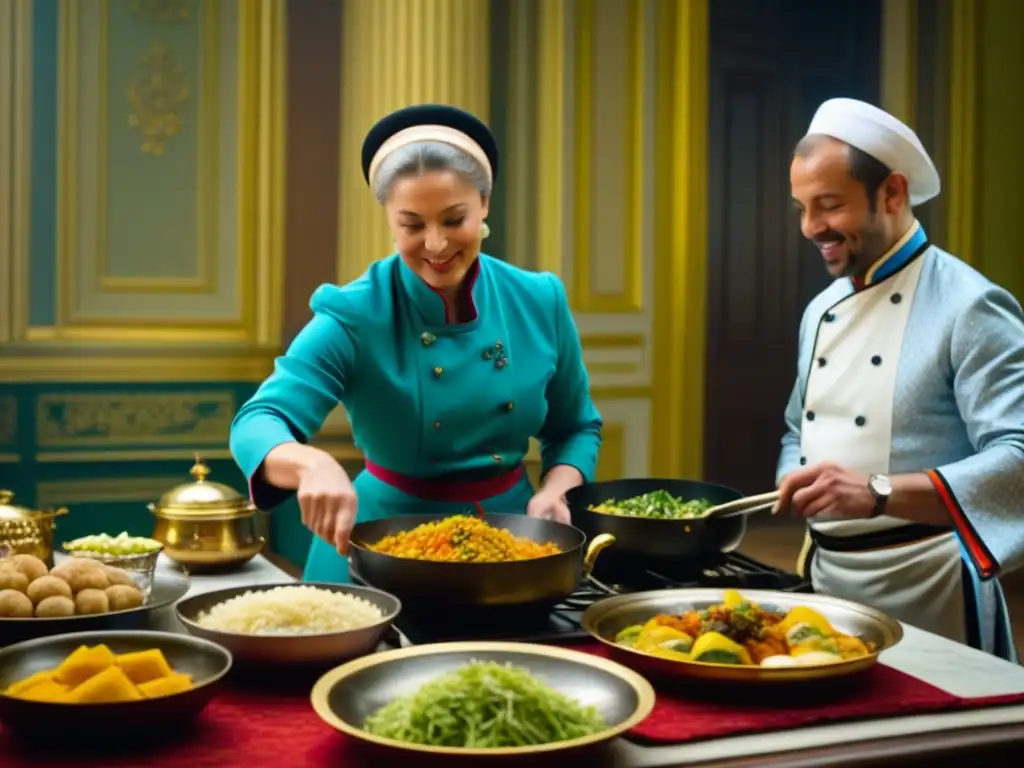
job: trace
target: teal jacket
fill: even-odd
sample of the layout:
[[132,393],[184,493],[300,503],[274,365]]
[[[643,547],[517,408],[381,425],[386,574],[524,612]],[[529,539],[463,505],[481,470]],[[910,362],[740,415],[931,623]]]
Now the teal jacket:
[[596,468],[602,422],[591,396],[579,338],[561,281],[554,274],[528,272],[481,253],[478,273],[470,291],[478,316],[465,324],[446,324],[444,301],[395,254],[373,264],[363,276],[345,286],[323,285],[314,292],[310,304],[315,315],[276,362],[275,371],[236,415],[230,435],[231,452],[251,484],[254,503],[263,510],[275,507],[292,493],[266,484],[259,470],[269,450],[285,442],[308,442],[340,401],[347,411],[356,445],[368,460],[387,469],[414,477],[434,477],[470,470],[517,465],[528,451],[530,436],[541,442],[543,472],[560,463],[576,467],[589,482]]

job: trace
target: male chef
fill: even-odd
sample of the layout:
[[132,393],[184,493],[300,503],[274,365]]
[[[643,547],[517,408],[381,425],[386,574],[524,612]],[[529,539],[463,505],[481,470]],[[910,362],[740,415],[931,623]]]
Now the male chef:
[[778,469],[781,496],[777,509],[807,518],[810,533],[801,564],[817,591],[872,606],[904,622],[1016,661],[1005,603],[997,575],[1024,565],[1024,316],[1015,298],[954,256],[933,245],[912,210],[940,193],[940,180],[934,164],[914,132],[891,115],[865,102],[834,98],[821,105],[794,154],[790,171],[791,193],[804,236],[817,246],[834,283],[809,303],[801,320],[796,384],[785,412],[786,427]]

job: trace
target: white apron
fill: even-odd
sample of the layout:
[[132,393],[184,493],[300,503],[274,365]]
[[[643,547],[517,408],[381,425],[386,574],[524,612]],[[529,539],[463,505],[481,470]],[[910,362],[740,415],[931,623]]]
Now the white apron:
[[[904,333],[924,260],[919,258],[890,278],[845,297],[819,319],[813,357],[806,385],[801,431],[801,463],[811,465],[827,460],[867,475],[889,474],[893,411],[901,406],[893,400],[900,357],[914,351],[903,349]],[[871,606],[903,622],[962,643],[966,639],[962,564],[959,542],[952,532],[907,544],[855,552],[835,552],[816,547],[808,571],[816,591]],[[819,516],[809,522],[814,530],[831,537],[850,537],[909,525],[907,521],[886,516],[868,520],[827,519]]]

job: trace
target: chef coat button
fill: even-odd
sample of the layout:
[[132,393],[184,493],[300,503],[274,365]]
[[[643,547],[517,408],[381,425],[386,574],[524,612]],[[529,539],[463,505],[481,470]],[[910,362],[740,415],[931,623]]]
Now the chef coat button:
[[435,421],[433,426],[435,430],[439,430],[441,427],[441,421]]
[[799,460],[799,464],[802,465],[806,465],[807,461],[806,457],[802,456],[801,456]]
[[894,293],[890,298],[891,303],[895,304],[899,304],[902,299],[901,293]]
[[871,361],[872,365],[876,366],[880,366],[882,362],[882,358],[878,355],[874,355],[873,357],[872,355]]
[[499,351],[503,349],[503,345],[501,341],[499,339],[495,344],[495,349]]
[[859,427],[863,427],[866,423],[866,419],[862,416],[857,416],[855,419],[855,424]]
[[430,333],[425,332],[420,336],[421,343],[425,346],[429,346],[436,341],[436,336]]
[[487,350],[483,352],[482,356],[485,361],[492,359],[493,355],[493,354],[492,350]]
[[832,322],[835,320],[835,316],[833,313],[829,312],[825,314],[823,318],[825,322]]
[[433,370],[433,374],[435,378],[439,378],[442,376],[443,372],[443,368],[441,367],[435,367]]
[[513,401],[509,401],[502,406],[503,410],[509,412],[513,410],[514,410],[514,403]]
[[813,421],[815,418],[815,413],[812,411],[808,411],[806,415],[806,419],[809,421]]
[[817,359],[817,363],[819,367],[824,367],[826,364],[826,360],[824,357],[820,357]]
[[499,455],[495,454],[491,457],[494,461],[499,463],[502,462],[502,457]]
[[496,366],[499,370],[505,367],[507,363],[506,364],[506,360],[504,357],[500,358],[496,361]]

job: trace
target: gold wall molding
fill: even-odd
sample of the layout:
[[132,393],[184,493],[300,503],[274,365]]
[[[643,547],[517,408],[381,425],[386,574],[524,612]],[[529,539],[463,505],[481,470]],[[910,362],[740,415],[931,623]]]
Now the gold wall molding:
[[[227,94],[218,91],[220,77],[216,66],[203,66],[200,121],[220,105],[237,105],[235,136],[213,119],[201,164],[209,178],[197,186],[217,194],[218,131],[224,134],[237,178],[221,186],[235,190],[237,211],[220,214],[207,198],[200,207],[200,247],[234,264],[218,287],[216,263],[194,278],[142,278],[90,275],[75,268],[82,234],[99,217],[77,220],[80,180],[79,162],[86,156],[76,149],[82,133],[77,116],[82,93],[78,87],[79,18],[85,6],[76,0],[60,0],[59,39],[59,120],[58,155],[60,198],[58,205],[57,322],[54,326],[28,328],[28,249],[13,248],[12,314],[10,340],[31,342],[33,348],[63,360],[71,368],[81,368],[77,357],[64,354],[68,344],[88,343],[142,349],[161,344],[168,380],[177,380],[178,359],[193,352],[166,348],[185,345],[264,350],[260,357],[279,349],[281,326],[283,236],[284,58],[284,7],[278,0],[248,0],[235,3],[204,0],[199,8],[204,62],[221,41],[234,39],[220,30],[237,8],[237,58],[229,69],[238,71],[237,91]],[[102,288],[102,301],[86,313],[77,306],[71,291],[89,281]],[[20,354],[12,359],[15,370],[30,377],[40,366]],[[21,45],[26,48],[31,42],[30,17],[17,20]],[[231,237],[217,239],[217,216],[230,223]],[[7,356],[0,367],[0,379],[13,380]],[[15,0],[16,13],[31,8],[31,0]],[[16,213],[27,235],[28,215],[27,210]],[[171,8],[175,3],[148,3],[147,9]],[[193,310],[187,313],[165,309],[185,303]],[[105,10],[109,0],[94,0],[94,5]],[[221,378],[214,361],[211,377]],[[110,306],[120,306],[117,312],[103,311]],[[14,198],[27,201],[28,193]]]
[[[645,127],[649,117],[645,95],[647,41],[646,36],[647,0],[616,0],[613,4],[595,0],[576,0],[577,12],[573,30],[575,52],[573,158],[574,171],[571,305],[579,312],[632,313],[641,312],[643,301],[645,180],[650,165],[645,160]],[[603,188],[617,189],[620,185],[599,182],[594,176],[605,151],[622,145],[622,164],[615,175],[622,184],[624,204],[621,242],[599,240],[593,236],[600,224],[614,219],[610,210],[595,210],[597,193]],[[612,99],[615,90],[623,90],[621,101],[626,107],[620,113],[623,132],[622,140],[598,147],[594,132],[615,124],[599,118],[596,105],[601,93]],[[602,58],[612,55],[615,48],[620,48],[627,68],[622,87],[609,78],[598,84],[595,70]],[[617,258],[621,254],[617,292],[603,292],[595,288],[595,272],[599,261]],[[608,44],[609,30],[621,28],[620,46],[600,45],[601,58],[597,57],[600,33]]]
[[65,448],[69,449],[99,447],[111,449],[135,446],[140,448],[185,444],[191,447],[225,444],[236,409],[234,392],[213,390],[192,392],[132,393],[118,392],[43,394],[36,398],[36,444],[40,449]]
[[914,127],[916,118],[917,78],[918,73],[917,62],[917,0],[886,0],[882,4],[881,99],[883,109],[909,125]]
[[223,354],[215,356],[204,350],[185,357],[142,355],[113,355],[100,351],[96,354],[83,354],[84,349],[62,350],[56,354],[19,354],[0,356],[0,384],[27,382],[40,383],[100,383],[105,382],[128,383],[215,382],[244,382],[261,381],[273,371],[273,355],[243,356]]
[[[195,451],[189,448],[120,450],[100,448],[90,450],[42,451],[36,454],[35,461],[43,464],[91,463],[176,461],[189,462],[194,459]],[[204,460],[232,460],[229,448],[204,447],[202,453]],[[179,475],[178,483],[182,482]]]
[[90,504],[137,502],[143,504],[156,501],[171,488],[184,482],[181,475],[134,478],[118,477],[59,480],[39,482],[36,486],[35,505],[40,508]]
[[167,143],[181,133],[183,124],[182,111],[189,99],[185,68],[176,58],[170,46],[162,40],[153,40],[139,61],[139,69],[129,82],[127,94],[131,109],[128,119],[129,125],[138,129],[142,136],[141,149],[143,153],[159,156],[164,154]]
[[[219,136],[222,109],[218,99],[222,55],[219,40],[221,0],[206,0],[197,19],[201,47],[200,100],[196,110],[197,139],[195,276],[127,276],[110,274],[108,226],[109,220],[109,50],[110,0],[92,0],[93,14],[83,17],[83,5],[62,6],[61,53],[68,69],[61,68],[64,113],[71,121],[68,140],[61,145],[62,172],[75,179],[74,188],[61,188],[58,216],[65,216],[58,237],[58,324],[97,330],[97,334],[118,333],[127,324],[118,316],[105,318],[80,306],[84,298],[120,294],[121,302],[150,294],[157,301],[186,294],[208,294],[207,302],[216,301],[220,243]],[[158,39],[151,42],[139,60],[139,68],[128,81],[125,93],[129,108],[128,124],[140,130],[142,152],[154,156],[164,155],[169,141],[183,130],[182,112],[189,99],[185,68],[165,41]],[[88,197],[95,200],[96,210],[79,221],[81,189],[77,181],[83,172],[96,182]],[[95,88],[95,147],[82,146],[78,136],[92,129],[87,116],[93,113],[81,103]],[[96,83],[83,83],[78,70],[87,69],[91,39],[96,41]],[[144,322],[133,322],[135,332],[141,334],[153,326],[179,326],[181,319],[138,318]],[[93,281],[83,280],[80,259],[91,257],[94,267]],[[207,332],[221,330],[224,323],[206,318]],[[92,174],[88,174],[88,156],[96,156]],[[107,300],[105,307],[119,303]]]
[[565,140],[569,68],[567,64],[567,3],[541,0],[538,11],[539,19],[537,38],[538,78],[536,83],[538,124],[537,129],[537,166],[534,172],[536,189],[536,269],[564,276],[563,260],[567,243],[564,214],[569,165],[565,150]]
[[347,0],[343,6],[341,54],[340,184],[338,220],[338,281],[345,284],[363,273],[369,264],[394,252],[384,214],[365,183],[359,161],[360,146],[365,135],[374,122],[392,110],[415,103],[432,102],[451,104],[464,108],[486,121],[489,115],[490,3],[459,0],[433,0],[428,3],[403,0]]
[[655,267],[654,354],[654,411],[658,416],[651,426],[651,472],[659,476],[701,478],[703,469],[704,394],[706,361],[707,169],[709,0],[657,0],[656,132],[655,231],[654,253],[658,254]]
[[950,48],[951,64],[950,74],[948,183],[943,185],[947,192],[947,231],[945,248],[970,264],[979,267],[975,251],[976,237],[975,227],[977,202],[980,188],[978,152],[980,96],[979,91],[979,65],[980,3],[975,0],[951,0],[951,25],[952,39]]
[[16,453],[0,452],[0,464],[15,464],[20,463],[21,459],[20,455]]
[[0,58],[0,277],[0,345],[21,339],[28,322],[28,281],[31,181],[31,117],[33,0],[9,0],[0,4],[0,51],[5,52]]
[[508,72],[506,112],[508,127],[506,146],[502,148],[504,198],[506,202],[505,258],[511,263],[526,269],[536,269],[536,244],[537,210],[534,197],[534,179],[540,147],[537,140],[539,121],[535,86],[538,76],[538,25],[537,0],[518,0],[507,5],[508,58]]
[[[147,21],[159,24],[187,21],[190,17],[190,5],[188,0],[131,0],[130,12]],[[206,0],[199,0],[200,3]]]

